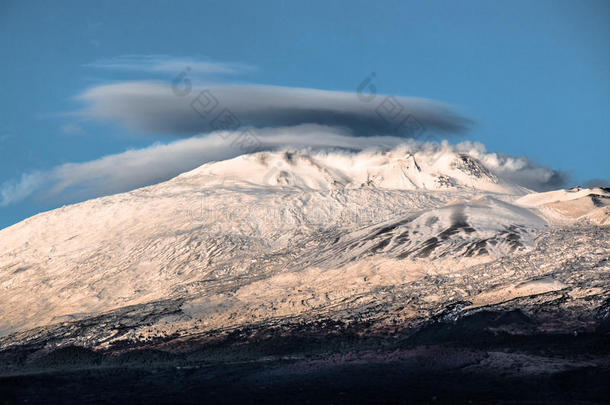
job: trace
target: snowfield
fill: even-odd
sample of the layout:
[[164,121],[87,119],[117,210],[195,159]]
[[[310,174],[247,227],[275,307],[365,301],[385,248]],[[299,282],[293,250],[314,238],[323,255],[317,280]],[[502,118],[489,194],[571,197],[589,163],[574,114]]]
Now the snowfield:
[[[156,338],[178,339],[211,337],[241,328],[327,319],[345,323],[367,321],[371,331],[417,327],[451,308],[456,313],[483,307],[517,307],[537,319],[540,330],[590,330],[606,318],[599,313],[610,297],[609,191],[605,189],[572,189],[536,194],[494,173],[474,157],[446,150],[412,153],[400,148],[391,151],[354,153],[290,151],[256,153],[204,165],[164,183],[56,209],[35,216],[0,231],[0,349],[38,343],[41,350],[75,344],[93,348],[110,348],[120,344],[149,342]],[[562,313],[562,323],[548,321],[549,313]],[[549,304],[559,296],[562,303]]]

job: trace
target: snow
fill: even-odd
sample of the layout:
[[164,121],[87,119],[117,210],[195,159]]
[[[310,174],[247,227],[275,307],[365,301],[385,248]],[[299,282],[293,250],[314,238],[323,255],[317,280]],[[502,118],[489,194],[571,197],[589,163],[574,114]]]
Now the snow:
[[495,289],[480,294],[473,299],[473,304],[471,308],[499,303],[511,300],[516,298],[529,296],[562,290],[567,287],[567,285],[549,276],[524,282]]
[[525,206],[533,207],[556,202],[561,202],[573,200],[588,196],[592,194],[602,195],[606,195],[610,196],[610,192],[607,191],[601,188],[594,188],[590,189],[577,187],[577,188],[565,190],[558,190],[541,193],[535,193],[524,196],[517,200],[516,203]]
[[186,178],[199,178],[212,183],[242,182],[262,186],[293,186],[315,190],[327,190],[339,188],[354,188],[369,186],[387,189],[414,190],[420,189],[431,190],[444,190],[452,188],[467,187],[490,192],[515,194],[522,195],[528,191],[524,188],[498,178],[473,157],[448,150],[408,152],[399,148],[388,152],[363,152],[355,154],[324,152],[311,153],[290,151],[244,155],[226,161],[210,163],[180,176]]
[[[125,193],[99,198],[39,214],[0,231],[0,337],[29,329],[80,320],[134,306],[142,308],[154,302],[180,300],[188,328],[196,324],[207,330],[272,318],[304,315],[314,308],[353,308],[380,297],[371,293],[382,288],[395,288],[435,277],[461,277],[461,272],[511,257],[532,251],[539,234],[552,225],[554,216],[597,215],[600,207],[581,209],[581,199],[606,192],[601,189],[532,194],[486,169],[480,162],[468,156],[445,150],[418,154],[399,149],[388,152],[365,152],[357,153],[290,151],[256,153],[225,161],[209,163],[166,182]],[[537,281],[532,284],[519,284],[491,293],[487,301],[557,290],[564,284]],[[183,320],[165,317],[154,327],[168,334]],[[423,302],[434,303],[459,293],[455,290],[449,294],[430,294]],[[547,206],[558,202],[578,204],[577,208]]]
[[537,208],[544,217],[551,222],[561,224],[587,221],[599,225],[605,225],[610,224],[610,193],[607,189],[597,188],[590,189],[577,187],[573,189],[565,190],[559,190],[542,193],[529,194],[516,200],[515,203],[526,207]]

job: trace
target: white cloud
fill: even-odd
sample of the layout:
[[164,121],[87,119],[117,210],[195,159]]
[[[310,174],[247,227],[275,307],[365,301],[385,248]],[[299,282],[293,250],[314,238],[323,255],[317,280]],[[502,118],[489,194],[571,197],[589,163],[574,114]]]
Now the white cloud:
[[186,69],[190,74],[213,75],[231,75],[254,70],[254,67],[238,63],[229,63],[208,61],[191,58],[186,58],[172,57],[165,55],[125,55],[113,58],[103,59],[90,63],[84,66],[102,69],[154,73],[161,73],[178,74]]
[[0,187],[0,206],[4,206],[16,203],[30,196],[30,195],[39,191],[44,187],[44,183],[48,180],[49,174],[40,172],[34,172],[32,173],[26,173],[22,174],[20,179],[16,181],[10,181],[3,183]]
[[479,142],[463,142],[454,146],[444,144],[449,147],[460,153],[465,153],[479,160],[489,169],[504,179],[536,191],[543,191],[565,187],[569,177],[566,173],[547,167],[541,166],[526,157],[515,157],[503,154],[487,152],[485,146]]
[[480,160],[491,170],[501,177],[531,189],[540,190],[559,187],[565,182],[565,176],[550,168],[539,166],[522,157],[514,157],[487,152],[483,144],[468,142],[452,145],[448,143],[428,143],[394,137],[352,137],[348,131],[316,125],[304,125],[296,127],[263,129],[254,132],[260,143],[248,143],[249,150],[242,149],[239,132],[220,132],[205,136],[189,138],[166,144],[156,144],[143,149],[131,150],[83,163],[64,164],[49,171],[24,174],[19,181],[5,183],[0,190],[0,205],[12,204],[29,197],[44,197],[59,203],[67,203],[130,190],[164,181],[211,161],[228,159],[255,150],[268,150],[280,148],[338,148],[344,150],[359,151],[372,148],[391,149],[403,144],[412,151],[440,152],[443,148],[460,153],[467,153]]

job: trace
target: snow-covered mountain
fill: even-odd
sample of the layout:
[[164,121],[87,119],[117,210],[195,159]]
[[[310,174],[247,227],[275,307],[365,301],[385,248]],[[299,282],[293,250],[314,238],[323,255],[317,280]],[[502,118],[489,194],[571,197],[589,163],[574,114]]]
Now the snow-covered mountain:
[[528,207],[535,207],[541,211],[548,220],[559,223],[570,223],[586,221],[603,225],[610,225],[610,190],[606,188],[599,188],[589,189],[577,187],[567,190],[560,190],[543,193],[526,195],[517,201],[518,204]]
[[[0,349],[35,343],[42,349],[74,344],[101,349],[150,342],[152,338],[181,339],[209,336],[254,325],[273,325],[278,322],[369,319],[373,329],[384,329],[390,320],[406,329],[418,325],[457,302],[464,308],[499,305],[526,297],[570,291],[572,309],[603,303],[610,295],[607,277],[587,284],[598,271],[608,271],[609,238],[608,225],[610,193],[607,189],[573,189],[537,194],[509,181],[470,155],[446,150],[413,153],[400,148],[387,152],[358,153],[289,151],[255,153],[224,161],[209,163],[166,182],[125,193],[100,198],[42,213],[0,231]],[[566,273],[563,263],[575,254],[581,255],[579,275]]]
[[314,154],[290,151],[245,155],[229,160],[205,165],[200,168],[184,174],[180,177],[209,180],[206,184],[234,182],[243,182],[260,186],[292,186],[307,190],[323,190],[350,189],[367,187],[402,190],[443,190],[459,188],[475,188],[482,191],[511,194],[525,194],[527,190],[496,176],[480,162],[467,154],[441,149],[434,151],[421,151],[411,152],[405,149],[400,148],[386,153],[372,152],[363,152],[356,154],[318,152]]

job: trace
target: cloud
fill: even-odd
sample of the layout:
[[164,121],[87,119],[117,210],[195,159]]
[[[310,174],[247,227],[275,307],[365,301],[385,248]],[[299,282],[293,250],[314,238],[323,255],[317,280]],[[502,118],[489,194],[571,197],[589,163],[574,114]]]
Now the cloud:
[[38,172],[26,173],[22,174],[20,179],[16,181],[10,181],[3,183],[0,189],[0,206],[10,205],[18,202],[28,197],[32,194],[40,191],[43,187],[45,181],[48,181],[49,174]]
[[211,132],[216,129],[233,130],[240,126],[260,128],[271,127],[284,127],[305,124],[315,124],[349,129],[355,136],[370,136],[387,135],[407,137],[418,137],[426,133],[440,133],[447,134],[463,132],[471,125],[472,121],[455,113],[448,105],[428,99],[375,95],[364,100],[355,93],[260,85],[214,85],[207,88],[196,88],[181,79],[172,86],[155,82],[126,82],[97,86],[77,97],[88,105],[81,114],[87,118],[120,123],[130,128],[147,132],[184,136]]
[[85,135],[86,133],[84,129],[77,124],[73,123],[69,123],[62,126],[61,127],[61,131],[66,134],[71,135]]
[[359,150],[375,145],[390,148],[399,144],[403,140],[391,137],[355,138],[341,130],[313,125],[304,125],[291,128],[273,128],[257,131],[256,144],[240,142],[242,132],[221,132],[201,137],[193,137],[166,144],[156,144],[142,149],[132,150],[83,163],[70,163],[61,165],[46,172],[35,172],[23,175],[19,181],[7,182],[0,189],[0,207],[12,204],[30,196],[52,200],[58,203],[67,203],[122,192],[168,180],[179,174],[198,167],[207,162],[226,159],[257,150],[269,150],[279,147],[337,148]]
[[610,180],[598,178],[594,178],[583,183],[582,186],[586,188],[594,188],[601,187],[610,188]]
[[484,163],[488,168],[501,177],[535,190],[544,190],[556,187],[565,180],[562,174],[552,169],[539,166],[522,157],[513,157],[487,152],[482,144],[469,142],[452,145],[446,142],[438,143],[423,142],[395,137],[354,137],[346,130],[316,125],[303,125],[295,127],[263,129],[255,132],[258,143],[240,143],[241,132],[222,132],[179,140],[166,144],[156,144],[149,147],[107,156],[90,162],[64,164],[49,171],[24,174],[19,181],[4,184],[0,189],[0,205],[12,204],[29,197],[49,199],[58,203],[67,203],[126,191],[164,181],[211,161],[227,159],[249,152],[282,148],[339,149],[355,152],[373,149],[392,149],[402,145],[408,150],[435,153],[446,151],[470,154]]
[[214,75],[231,75],[254,70],[252,66],[236,63],[228,63],[208,61],[189,58],[177,58],[164,55],[126,55],[107,59],[103,59],[84,65],[87,67],[112,70],[125,71],[155,73],[154,74],[168,73],[176,75],[186,70],[189,74]]
[[570,179],[569,175],[564,172],[540,165],[531,160],[526,157],[515,157],[498,153],[489,153],[481,142],[463,142],[452,147],[459,153],[466,153],[481,161],[485,166],[499,176],[506,180],[536,191],[546,191],[566,187]]

